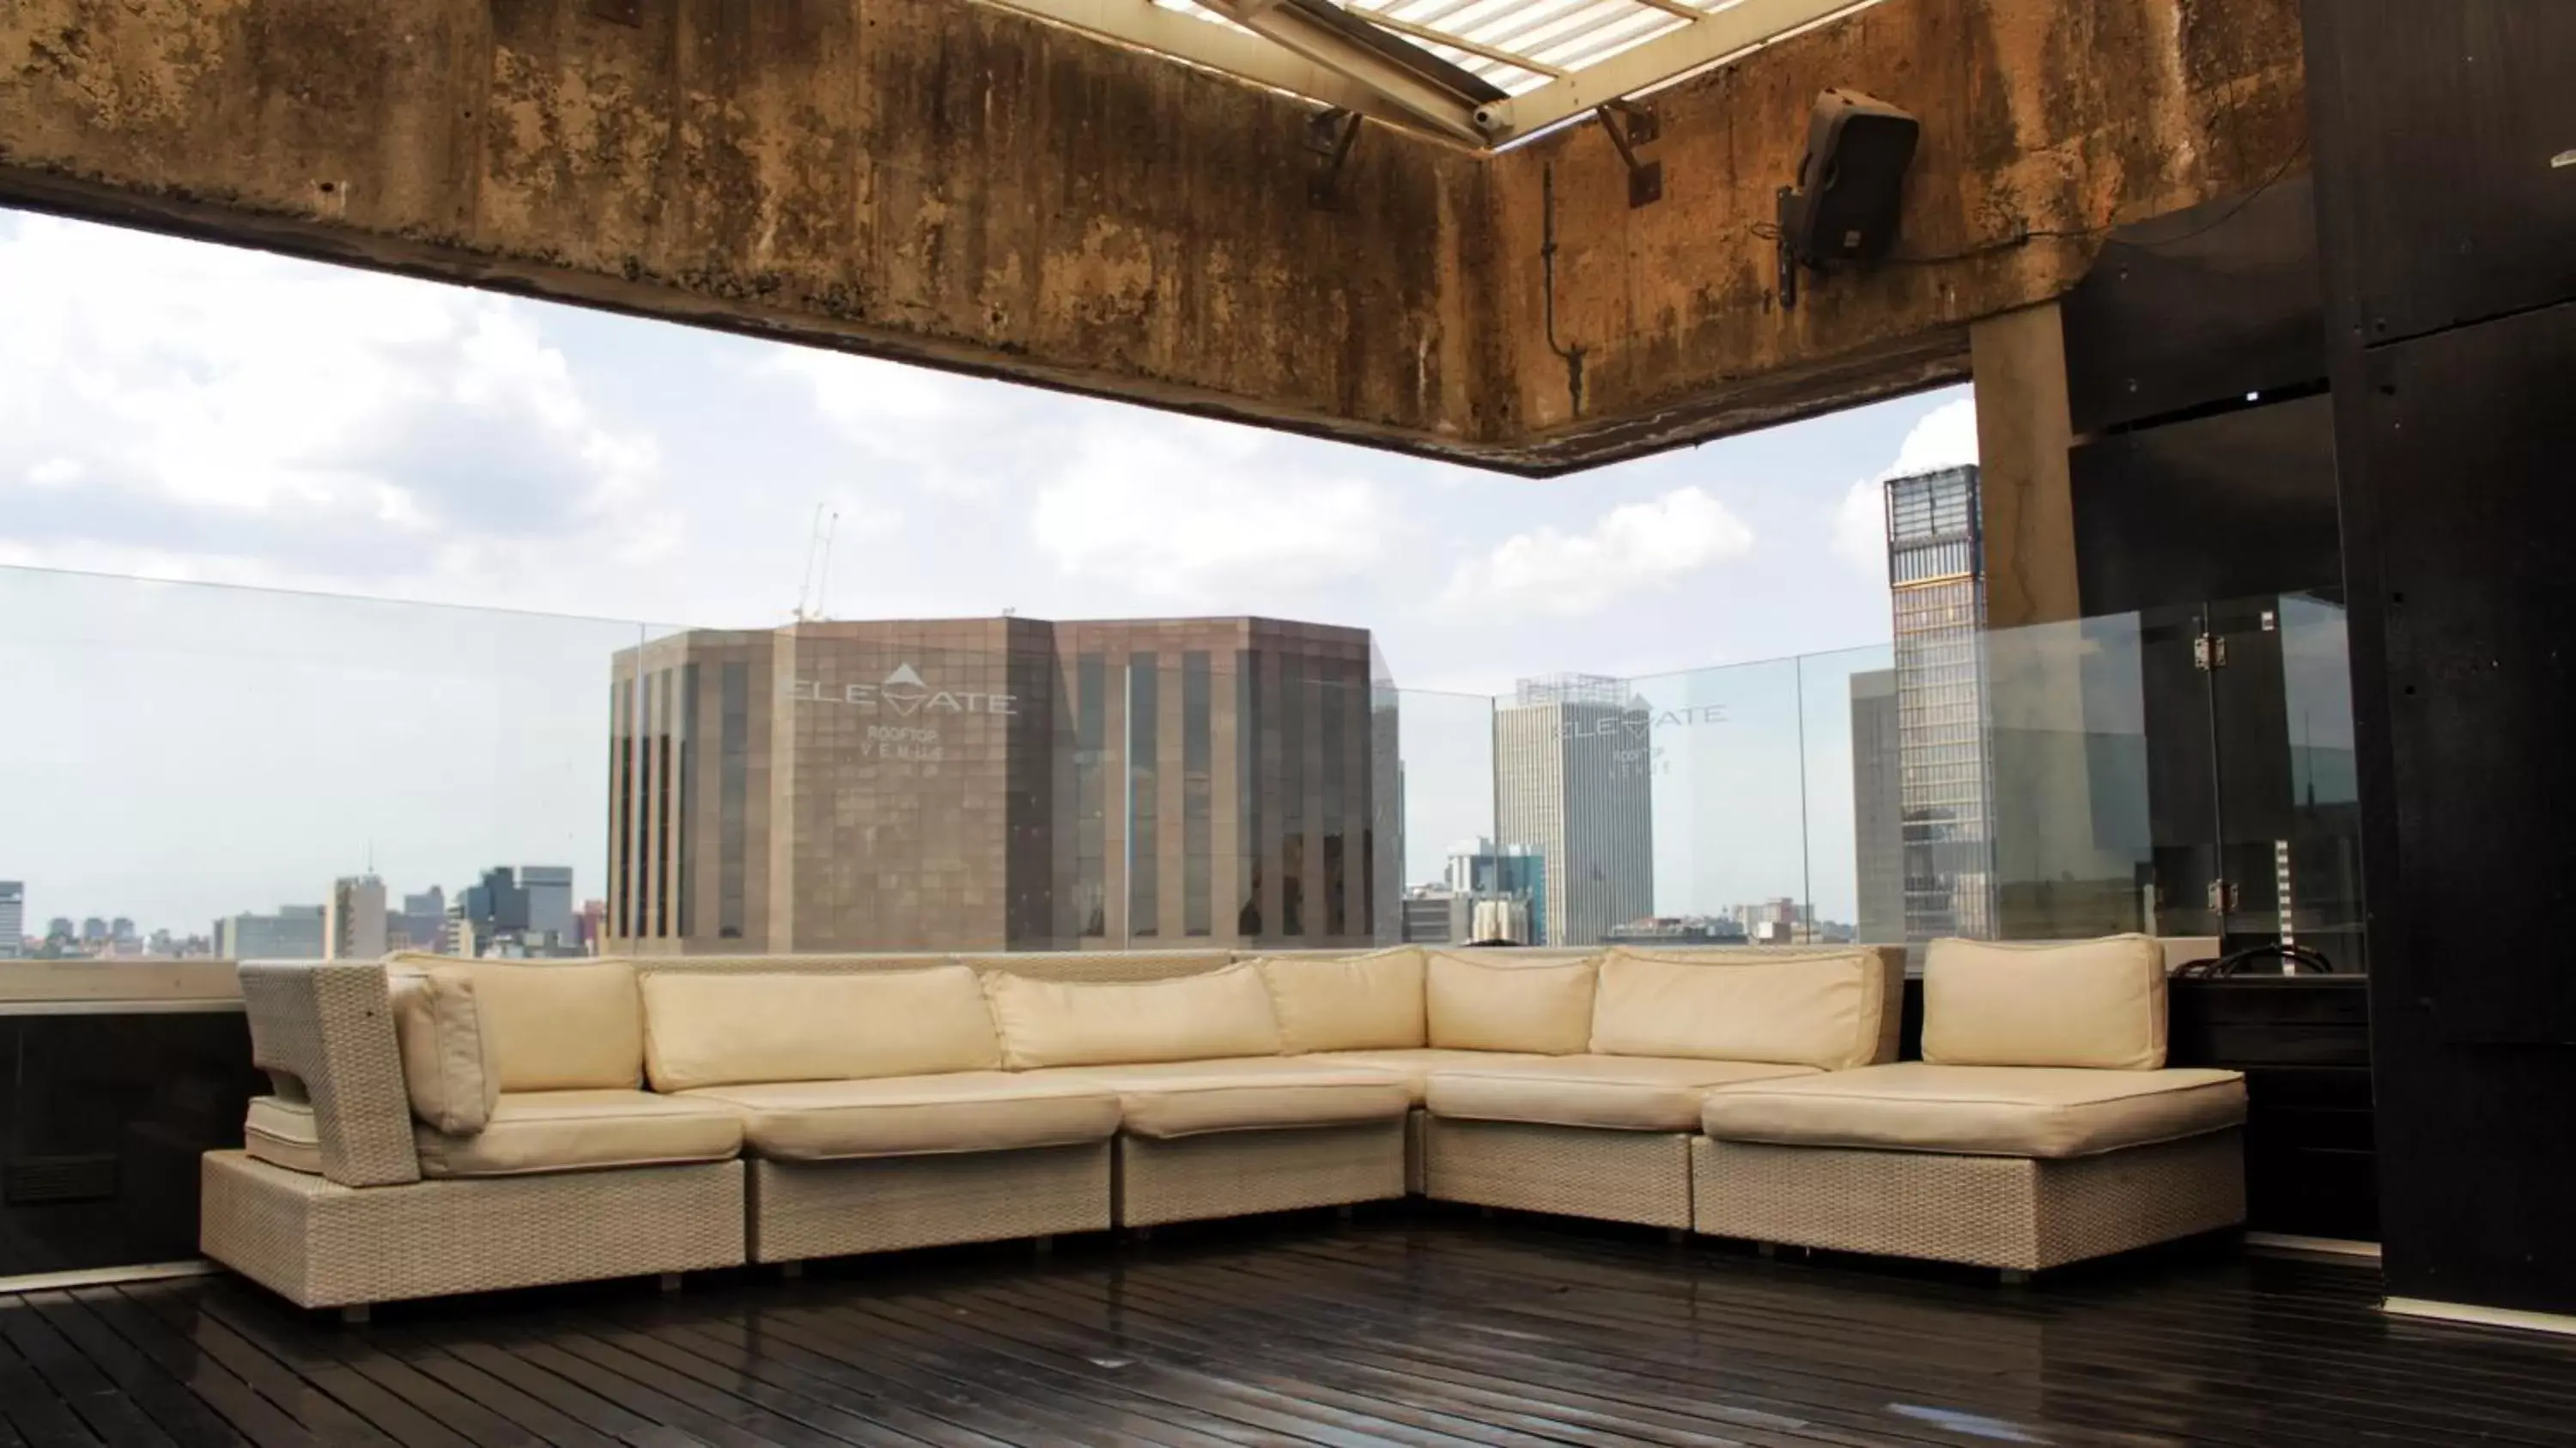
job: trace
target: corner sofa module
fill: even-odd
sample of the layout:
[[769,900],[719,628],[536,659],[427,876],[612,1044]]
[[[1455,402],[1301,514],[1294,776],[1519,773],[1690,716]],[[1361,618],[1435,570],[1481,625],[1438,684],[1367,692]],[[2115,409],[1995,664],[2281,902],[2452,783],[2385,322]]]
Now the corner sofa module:
[[[1116,1221],[1133,1226],[1372,1200],[1404,1194],[1409,1089],[1399,1073],[1291,1054],[1268,962],[1248,963],[1161,980],[1104,983],[1037,980],[1005,971],[987,972],[985,982],[1008,1065],[1033,1077],[1114,1091],[1120,1103],[1121,1128],[1116,1147]],[[1368,1003],[1344,1001],[1345,1008],[1367,1013]]]
[[[573,967],[541,984],[510,973],[538,968],[489,962],[420,971],[369,964],[241,966],[255,1062],[272,1076],[277,1092],[252,1106],[243,1150],[209,1153],[202,1166],[201,1245],[207,1254],[305,1307],[352,1307],[412,1297],[739,1265],[745,1260],[740,1118],[728,1110],[665,1100],[638,1090],[642,1044],[632,1032],[634,976],[624,965]],[[580,1049],[558,1058],[545,1047],[565,1009],[591,1030]]]
[[1672,954],[1618,949],[1597,960],[1520,964],[1435,954],[1430,961],[1428,1034],[1434,1047],[1471,1043],[1495,1054],[1484,1061],[1446,1065],[1426,1072],[1421,1174],[1425,1193],[1439,1199],[1685,1229],[1692,1223],[1690,1145],[1706,1094],[1729,1083],[1798,1076],[1873,1061],[1890,1048],[1901,956],[1867,947],[1835,950]]
[[2165,1069],[2163,952],[2142,936],[2038,948],[1936,941],[1927,960],[1926,1056],[1942,1058],[1724,1088],[1709,1094],[1694,1157],[1695,1227],[1707,1235],[2033,1271],[2242,1223],[2244,1081],[2233,1071]]

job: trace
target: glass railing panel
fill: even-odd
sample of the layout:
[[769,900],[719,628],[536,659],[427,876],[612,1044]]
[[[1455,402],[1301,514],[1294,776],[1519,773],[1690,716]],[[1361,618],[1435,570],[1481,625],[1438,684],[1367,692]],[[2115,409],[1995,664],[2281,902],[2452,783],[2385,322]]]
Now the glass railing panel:
[[2208,609],[2209,634],[2225,646],[2207,675],[2212,705],[2226,934],[2231,947],[2284,941],[2320,953],[2338,971],[2363,969],[2358,806],[2344,613],[2337,601],[2314,595],[2281,595],[2211,603]]
[[[1807,832],[1799,660],[1786,659],[1640,678],[1619,732],[1590,747],[1598,756],[1581,777],[1599,781],[1603,796],[1581,817],[1587,829],[1573,831],[1572,884],[1604,895],[1598,926],[1569,932],[1565,944],[1615,940],[1682,943],[1752,940],[1787,942],[1810,939],[1815,929]],[[1589,842],[1608,829],[1652,840],[1651,892],[1610,895],[1603,880],[1617,878],[1614,853]],[[1650,830],[1633,817],[1640,808],[1650,813]]]
[[[2159,888],[2158,827],[2150,782],[2156,771],[2145,670],[2152,631],[2136,615],[2115,615],[1987,633],[1979,640],[1989,729],[1983,742],[1946,740],[1906,763],[1910,772],[1940,779],[1981,775],[1988,825],[1983,843],[1963,823],[1955,833],[1956,877],[1928,881],[1936,897],[1946,885],[1954,897],[1958,930],[1943,929],[1936,902],[1909,923],[1914,939],[1953,933],[2002,939],[2061,939],[2137,930],[2172,933],[2171,902]],[[1944,826],[1909,808],[1910,834],[1940,834]],[[2205,723],[2185,717],[2175,721],[2197,749],[2207,733]],[[1925,895],[1926,871],[1910,866],[1909,889]],[[1973,868],[1991,858],[1990,880],[1976,881]],[[1926,853],[1945,859],[1945,847],[1935,843]]]
[[1906,941],[1902,747],[1893,646],[1880,646],[1805,656],[1798,661],[1805,786],[1806,860],[1811,898],[1822,934],[1887,945]]
[[1464,944],[1484,939],[1536,943],[1543,935],[1544,900],[1539,860],[1524,849],[1507,848],[1495,835],[1495,700],[1488,696],[1401,689],[1396,698],[1396,792],[1400,830],[1396,845],[1402,864],[1396,935],[1403,942]]

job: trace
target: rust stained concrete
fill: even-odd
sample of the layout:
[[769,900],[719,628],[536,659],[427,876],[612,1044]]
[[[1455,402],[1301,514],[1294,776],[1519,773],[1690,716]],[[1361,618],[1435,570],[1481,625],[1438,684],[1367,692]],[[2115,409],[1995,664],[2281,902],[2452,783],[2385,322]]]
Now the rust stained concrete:
[[[2092,249],[2082,238],[1997,245],[2026,231],[2088,231],[2246,188],[2296,161],[2304,134],[2296,0],[1895,0],[1659,94],[1666,200],[1632,213],[1616,153],[1590,124],[1492,158],[1374,125],[1351,154],[1339,211],[1309,206],[1308,104],[959,0],[635,0],[641,25],[598,19],[591,0],[15,0],[0,11],[0,200],[1205,412],[1528,473],[1577,468],[1962,376],[1967,321],[2057,295],[2079,277]],[[1977,256],[1831,281],[1784,315],[1771,290],[1770,244],[1754,233],[1795,161],[1815,91],[1858,86],[1926,118],[1907,214],[1907,251]],[[1539,176],[1554,170],[1560,211],[1559,337],[1585,349],[1581,408],[1540,327]]]
[[1343,210],[1310,206],[1305,103],[960,0],[639,0],[640,26],[598,19],[589,0],[12,0],[0,9],[0,199],[105,219],[1353,436],[1431,451],[1468,440],[1480,387],[1469,248],[1480,220],[1481,161],[1470,152],[1376,129],[1349,156]]
[[[2298,0],[1891,0],[1650,97],[1662,134],[1639,154],[1663,165],[1664,199],[1631,211],[1624,165],[1598,124],[1585,124],[1497,157],[1495,177],[1501,325],[1516,387],[1497,403],[1519,462],[1536,468],[1584,466],[1966,377],[1969,322],[2058,296],[2084,275],[2102,229],[2249,189],[2301,164],[2306,136]],[[1915,113],[1924,125],[1908,182],[1899,257],[1957,260],[1900,263],[1866,274],[1803,279],[1796,308],[1780,308],[1771,228],[1778,187],[1796,174],[1816,93],[1829,86],[1860,90]],[[1541,272],[1542,172],[1553,170],[1558,214],[1557,348],[1583,350],[1581,403],[1545,334]]]

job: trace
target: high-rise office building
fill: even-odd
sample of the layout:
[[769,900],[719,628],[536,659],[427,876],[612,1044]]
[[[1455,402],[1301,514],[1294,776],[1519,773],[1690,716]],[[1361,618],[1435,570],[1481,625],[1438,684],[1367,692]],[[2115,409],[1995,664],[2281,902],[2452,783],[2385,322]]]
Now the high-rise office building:
[[[1519,943],[1539,944],[1546,939],[1545,860],[1528,844],[1499,849],[1488,839],[1480,837],[1451,848],[1443,876],[1446,888],[1463,903],[1453,937],[1462,942],[1504,938]],[[1487,904],[1497,908],[1479,913]]]
[[1366,631],[1247,618],[1061,623],[1008,617],[957,621],[804,623],[769,632],[691,631],[617,655],[613,682],[608,950],[644,954],[900,949],[975,950],[1370,944],[1402,927],[1396,899],[1380,899],[1394,847],[1376,798],[1393,743],[1392,692],[1376,680]]
[[246,913],[220,919],[215,926],[215,950],[218,957],[234,960],[317,960],[325,958],[326,936],[326,907],[322,905],[298,906],[288,905],[269,915]]
[[381,878],[371,874],[335,880],[326,909],[325,958],[335,960],[377,960],[389,949],[387,893]]
[[518,879],[526,898],[526,931],[569,946],[578,943],[578,925],[573,894],[573,870],[567,866],[528,865],[518,868]]
[[1902,735],[1895,669],[1855,672],[1849,680],[1858,904],[1858,939],[1870,943],[1894,944],[1906,941],[1902,771],[1901,767]]
[[1945,936],[1992,937],[1997,920],[1992,775],[1984,665],[1984,578],[1978,468],[1970,465],[1889,480],[1886,486],[1890,581],[1893,598],[1906,939],[1915,942]]
[[0,959],[19,958],[24,953],[25,923],[25,888],[22,881],[0,881]]
[[564,866],[522,866],[487,869],[476,884],[461,891],[449,916],[446,949],[461,954],[546,958],[584,954],[573,904],[573,870]]
[[1578,675],[1520,682],[1513,705],[1496,710],[1494,758],[1498,833],[1506,849],[1524,845],[1540,857],[1542,874],[1537,921],[1548,945],[1589,945],[1601,942],[1613,926],[1653,916],[1652,713],[1620,680]]
[[1376,944],[1393,945],[1406,939],[1403,926],[1403,873],[1405,857],[1404,792],[1401,758],[1399,695],[1391,680],[1379,669],[1372,683],[1371,726],[1371,789],[1374,874],[1369,892],[1374,909],[1373,935]]

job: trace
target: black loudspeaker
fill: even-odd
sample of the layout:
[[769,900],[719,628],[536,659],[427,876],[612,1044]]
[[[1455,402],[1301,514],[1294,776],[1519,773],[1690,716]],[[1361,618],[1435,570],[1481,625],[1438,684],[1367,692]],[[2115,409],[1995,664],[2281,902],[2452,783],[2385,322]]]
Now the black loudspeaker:
[[1820,270],[1843,264],[1866,264],[1885,258],[1898,236],[1903,180],[1916,148],[1921,125],[1911,114],[1856,92],[1829,90],[1820,94],[1812,114],[1807,149],[1795,188],[1783,188],[1778,199],[1784,279],[1792,262]]

